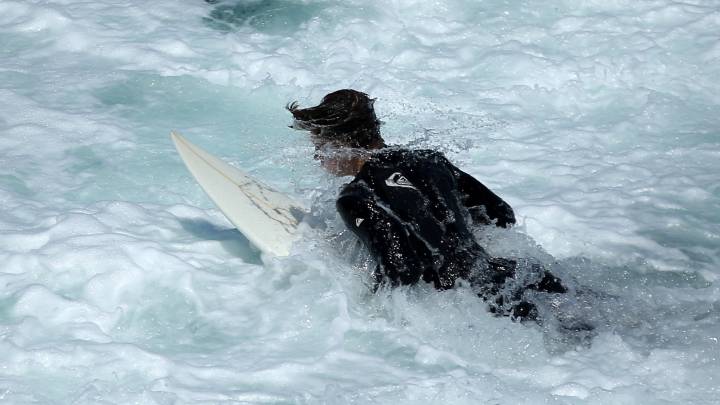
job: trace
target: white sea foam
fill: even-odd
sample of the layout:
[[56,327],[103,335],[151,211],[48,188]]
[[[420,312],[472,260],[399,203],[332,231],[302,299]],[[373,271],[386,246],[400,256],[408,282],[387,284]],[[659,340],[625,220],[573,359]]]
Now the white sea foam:
[[[3,403],[91,404],[250,403],[493,403],[512,404],[717,403],[720,386],[720,232],[720,83],[720,1],[675,2],[666,0],[545,2],[258,0],[124,2],[120,1],[0,1],[0,397]],[[552,304],[569,316],[582,316],[600,326],[589,345],[545,327],[523,325],[489,315],[484,303],[465,288],[437,293],[427,286],[370,292],[367,264],[334,213],[333,197],[342,180],[328,178],[311,159],[312,150],[305,137],[287,128],[286,101],[314,104],[327,92],[342,87],[355,87],[378,98],[376,106],[388,142],[438,149],[513,205],[520,222],[514,230],[479,230],[476,236],[496,256],[532,257],[593,294]],[[173,129],[312,206],[327,230],[308,229],[289,258],[264,260],[212,205],[182,166],[167,135]]]

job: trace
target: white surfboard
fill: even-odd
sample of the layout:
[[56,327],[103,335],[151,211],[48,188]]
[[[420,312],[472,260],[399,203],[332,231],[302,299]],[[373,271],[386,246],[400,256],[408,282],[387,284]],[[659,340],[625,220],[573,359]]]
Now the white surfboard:
[[264,253],[280,256],[288,256],[293,241],[297,238],[299,221],[307,210],[293,201],[287,196],[264,185],[246,173],[232,166],[191,143],[179,134],[172,132],[171,137],[184,163],[199,184],[219,209],[252,244]]

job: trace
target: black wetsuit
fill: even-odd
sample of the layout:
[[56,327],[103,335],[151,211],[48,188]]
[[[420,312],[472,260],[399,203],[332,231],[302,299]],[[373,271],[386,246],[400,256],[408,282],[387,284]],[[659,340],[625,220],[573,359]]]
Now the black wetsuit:
[[481,183],[451,164],[441,153],[430,150],[413,150],[388,148],[379,152],[366,162],[354,180],[342,188],[336,207],[346,224],[366,245],[377,260],[376,280],[394,285],[414,284],[422,280],[440,289],[452,288],[459,278],[469,281],[481,297],[489,302],[492,312],[524,319],[536,317],[534,305],[521,299],[526,289],[555,293],[565,292],[565,288],[558,279],[540,267],[536,268],[537,277],[522,285],[515,285],[509,291],[506,287],[515,276],[515,261],[493,258],[477,243],[470,229],[471,224],[494,224],[504,228],[515,223],[514,213],[510,206]]

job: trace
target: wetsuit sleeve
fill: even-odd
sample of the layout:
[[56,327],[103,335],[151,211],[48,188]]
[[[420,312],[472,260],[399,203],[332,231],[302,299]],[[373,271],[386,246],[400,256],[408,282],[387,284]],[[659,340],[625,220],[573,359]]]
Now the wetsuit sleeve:
[[453,173],[455,174],[461,196],[462,203],[467,207],[475,224],[488,224],[494,221],[497,226],[502,227],[508,227],[512,225],[516,222],[513,210],[509,205],[480,182],[466,173],[453,166]]
[[432,256],[427,247],[415,234],[408,229],[406,224],[391,212],[378,203],[371,189],[363,181],[355,181],[344,187],[336,203],[338,211],[349,229],[353,231],[365,244],[377,259],[380,275],[394,285],[409,284],[417,283],[423,276],[423,269],[428,268],[428,263],[432,263]]

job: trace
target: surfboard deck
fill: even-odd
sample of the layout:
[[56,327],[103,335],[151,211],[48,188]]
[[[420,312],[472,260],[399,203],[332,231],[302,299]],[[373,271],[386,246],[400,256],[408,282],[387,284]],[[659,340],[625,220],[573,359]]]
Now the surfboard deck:
[[171,131],[171,137],[182,160],[197,182],[219,209],[248,240],[263,253],[279,256],[288,256],[293,241],[298,237],[298,225],[307,210],[286,195],[263,184],[245,172],[229,164],[190,142],[178,133]]

